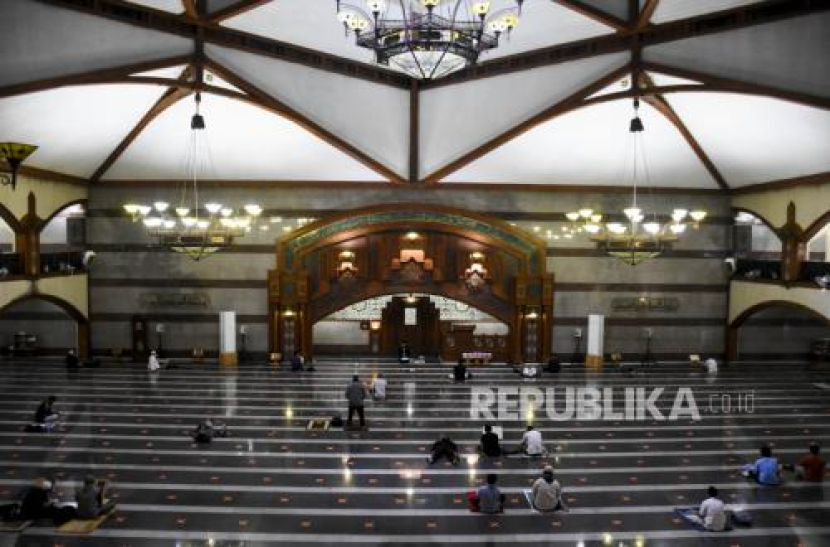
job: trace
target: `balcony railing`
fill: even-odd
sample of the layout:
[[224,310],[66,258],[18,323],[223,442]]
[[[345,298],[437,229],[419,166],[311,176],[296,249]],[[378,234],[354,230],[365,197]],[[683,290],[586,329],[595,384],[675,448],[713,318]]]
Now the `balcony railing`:
[[20,254],[16,253],[0,253],[0,280],[10,277],[22,275],[23,271],[22,258]]
[[83,253],[79,252],[62,252],[58,253],[45,253],[40,255],[41,268],[41,272],[47,274],[62,274],[69,275],[85,271],[83,263]]
[[[781,279],[781,261],[739,259],[737,262],[736,271],[733,278],[743,280],[778,281]],[[830,275],[830,262],[806,261],[802,263],[797,282],[815,283],[815,279],[826,275]]]

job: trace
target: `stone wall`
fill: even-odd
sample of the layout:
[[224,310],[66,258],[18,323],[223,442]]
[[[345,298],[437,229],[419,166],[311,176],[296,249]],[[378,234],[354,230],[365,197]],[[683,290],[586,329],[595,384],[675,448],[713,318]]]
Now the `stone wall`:
[[[723,260],[730,245],[730,217],[728,197],[711,193],[657,194],[641,198],[642,207],[668,214],[673,207],[705,208],[711,216],[698,230],[691,231],[664,257],[633,267],[603,254],[585,239],[546,238],[547,231],[560,235],[565,212],[584,206],[607,211],[619,211],[628,203],[629,194],[621,193],[447,189],[407,190],[367,185],[367,189],[266,188],[242,187],[203,190],[203,198],[238,206],[254,200],[267,209],[263,219],[269,231],[256,230],[232,249],[196,263],[184,256],[154,249],[141,226],[122,214],[121,205],[128,201],[150,202],[161,197],[175,204],[176,188],[152,189],[134,186],[106,188],[101,185],[91,189],[87,230],[88,241],[98,255],[90,280],[94,348],[99,351],[130,346],[130,318],[137,313],[148,317],[154,334],[154,324],[165,324],[164,348],[185,354],[195,346],[215,351],[218,344],[218,312],[227,309],[238,311],[238,324],[248,326],[248,351],[265,352],[267,344],[266,270],[275,267],[275,239],[284,235],[283,226],[297,226],[296,218],[320,217],[345,209],[383,203],[435,203],[465,208],[494,216],[543,237],[548,242],[548,267],[557,277],[554,329],[554,351],[570,354],[573,328],[584,327],[589,312],[607,315],[607,352],[640,353],[645,329],[653,329],[653,350],[668,357],[681,357],[688,353],[722,354],[727,280]],[[640,297],[666,299],[674,309],[634,309],[629,304]],[[195,294],[173,306],[158,295]],[[269,223],[269,217],[281,217],[281,222]]]

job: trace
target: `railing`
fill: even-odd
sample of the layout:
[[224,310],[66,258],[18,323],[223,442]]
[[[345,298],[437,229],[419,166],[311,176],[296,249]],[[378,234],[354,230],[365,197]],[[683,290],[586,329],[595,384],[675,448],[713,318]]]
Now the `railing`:
[[69,275],[86,271],[83,262],[83,253],[79,252],[62,252],[58,253],[45,253],[40,255],[41,268],[41,272],[54,274],[56,273]]
[[21,254],[16,253],[0,253],[0,280],[7,277],[22,275],[23,271]]
[[[781,279],[781,261],[738,259],[736,269],[733,279],[750,280],[770,280],[777,281]],[[815,279],[826,275],[830,275],[830,262],[807,261],[802,263],[797,281],[804,282],[814,283]]]

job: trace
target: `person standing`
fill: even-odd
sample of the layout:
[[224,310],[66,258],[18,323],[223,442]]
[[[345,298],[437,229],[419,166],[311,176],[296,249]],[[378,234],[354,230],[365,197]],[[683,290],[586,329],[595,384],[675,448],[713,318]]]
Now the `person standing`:
[[360,420],[360,426],[365,428],[364,401],[367,395],[366,390],[358,376],[354,374],[352,382],[345,390],[345,396],[348,402],[348,411],[347,426],[351,427],[354,413],[357,412]]
[[148,371],[152,372],[156,372],[161,368],[157,353],[154,349],[150,354],[148,361]]

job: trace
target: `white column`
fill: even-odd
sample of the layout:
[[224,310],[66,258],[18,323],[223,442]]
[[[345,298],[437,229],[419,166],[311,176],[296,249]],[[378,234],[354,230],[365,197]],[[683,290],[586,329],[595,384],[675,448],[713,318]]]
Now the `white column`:
[[235,319],[236,313],[233,311],[222,311],[220,314],[220,354],[219,356],[220,364],[227,365],[236,365],[238,361],[236,349],[236,323]]
[[604,353],[604,316],[593,314],[588,316],[588,328],[587,349],[586,366],[602,366]]

